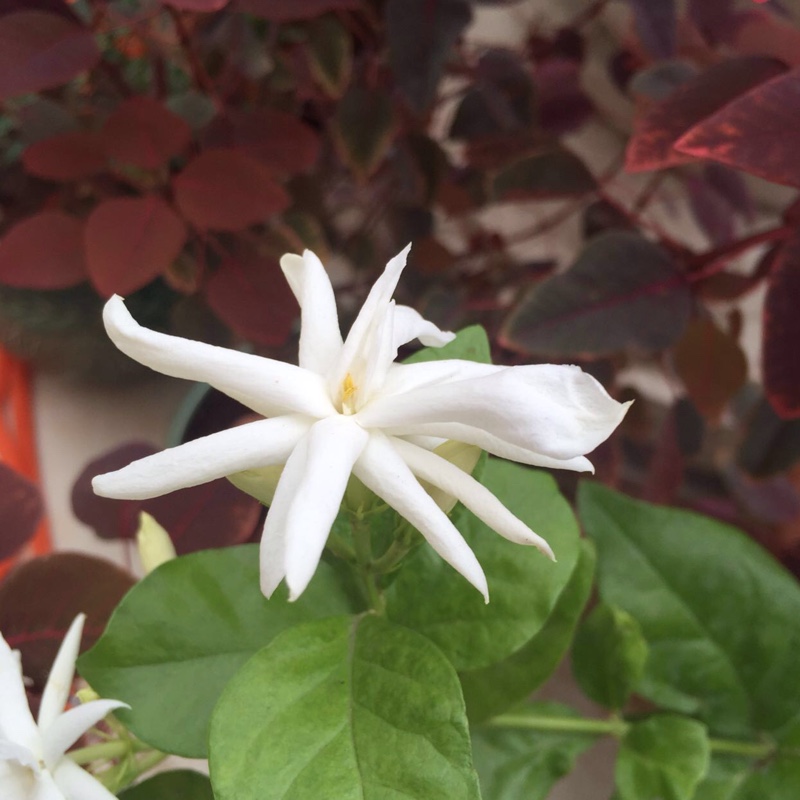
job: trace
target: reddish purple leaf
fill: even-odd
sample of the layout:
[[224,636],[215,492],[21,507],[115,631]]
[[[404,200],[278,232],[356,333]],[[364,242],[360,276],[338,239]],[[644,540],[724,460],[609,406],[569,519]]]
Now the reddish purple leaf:
[[0,283],[20,288],[41,289],[57,289],[70,287],[87,279],[87,271],[83,241],[84,225],[82,221],[60,211],[43,211],[21,221],[11,228],[0,241]]
[[102,135],[106,153],[111,160],[145,169],[156,169],[166,165],[171,158],[179,154],[188,145],[192,135],[189,125],[182,119],[156,100],[146,97],[134,97],[123,102],[107,119],[102,131]]
[[790,133],[800,129],[800,66],[757,86],[692,127],[674,144],[677,150],[690,156],[711,159],[777,183],[800,187],[800,165],[795,138]]
[[96,496],[91,489],[91,480],[95,475],[118,469],[138,459],[156,452],[156,448],[146,443],[132,442],[104,454],[87,465],[76,480],[72,492],[72,507],[77,518],[92,528],[98,536],[105,539],[132,538],[137,531],[139,511],[148,511],[169,533],[179,554],[249,541],[255,530],[263,508],[259,502],[235,488],[228,480],[222,479],[171,493],[165,496],[142,501],[115,500]]
[[689,0],[688,7],[688,16],[701,33],[708,41],[715,43],[725,38],[730,29],[732,23],[734,0]]
[[743,55],[754,55],[769,56],[780,60],[791,67],[800,65],[800,31],[795,23],[781,20],[765,9],[752,7],[733,15],[725,32],[724,40],[734,51]]
[[36,688],[41,692],[61,642],[75,616],[81,612],[87,614],[81,650],[88,649],[101,634],[113,610],[135,581],[129,574],[107,561],[76,553],[55,553],[24,562],[13,569],[0,584],[0,629],[11,647],[21,650],[24,674],[33,679]]
[[235,0],[234,4],[237,9],[276,22],[285,22],[311,19],[332,10],[343,9],[352,9],[360,7],[360,0]]
[[784,244],[778,255],[770,279],[764,309],[764,324],[762,348],[763,379],[766,393],[773,407],[782,418],[789,419],[800,418],[800,359],[797,354],[800,341],[800,315],[798,311],[798,299],[800,295],[800,232]]
[[61,85],[94,66],[101,57],[91,31],[60,15],[34,10],[24,10],[0,17],[0,100],[24,93],[35,92]]
[[721,245],[733,240],[736,229],[733,209],[725,196],[717,192],[703,177],[695,175],[689,175],[684,178],[684,184],[687,190],[690,207],[695,220],[713,245]]
[[559,136],[577,129],[587,122],[594,112],[593,103],[583,89],[581,83],[581,64],[571,59],[563,58],[552,58],[538,65],[535,74],[535,82],[537,90],[538,116],[540,124],[547,133]]
[[296,303],[276,261],[256,254],[241,253],[225,260],[206,283],[206,301],[213,311],[239,335],[251,341],[268,346],[279,346],[287,341],[299,312]]
[[239,231],[253,224],[261,223],[286,208],[289,203],[289,196],[263,164],[251,157],[232,149],[211,149],[204,152],[191,162],[173,181],[176,202],[187,220],[200,229]]
[[206,134],[205,142],[208,147],[234,148],[260,161],[276,174],[292,175],[309,169],[316,163],[320,146],[319,137],[316,132],[293,115],[277,109],[263,107],[249,111],[233,109],[226,115],[213,120]]
[[635,129],[626,152],[626,169],[631,172],[662,169],[691,161],[693,157],[672,148],[676,141],[691,128],[751,88],[785,71],[783,64],[775,59],[755,56],[728,60],[715,65],[680,86],[662,102],[650,106],[635,120]]
[[43,512],[42,498],[36,485],[7,465],[0,462],[0,559],[6,559],[15,554],[34,534]]
[[664,59],[672,57],[675,53],[677,33],[676,6],[676,0],[629,0],[633,10],[636,30],[643,45],[650,55],[657,59]]
[[97,134],[87,131],[69,131],[37,142],[29,146],[22,154],[22,162],[27,172],[38,177],[58,181],[72,181],[90,177],[104,170],[107,166],[103,151],[102,140]]
[[181,10],[205,12],[213,12],[221,9],[227,5],[230,0],[162,0],[165,4]]
[[101,295],[108,296],[115,294],[126,295],[144,286],[167,269],[181,251],[187,235],[185,224],[166,202],[155,194],[141,197],[114,198],[102,201],[92,212],[87,221],[85,232],[86,257],[91,280]]

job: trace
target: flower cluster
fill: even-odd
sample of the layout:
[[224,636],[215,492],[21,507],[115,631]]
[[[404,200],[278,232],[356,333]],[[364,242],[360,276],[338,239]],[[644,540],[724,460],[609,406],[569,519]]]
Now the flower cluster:
[[124,703],[111,700],[94,700],[65,711],[72,683],[85,617],[80,614],[73,622],[59,649],[44,690],[37,721],[33,719],[28,704],[23,679],[19,652],[12,650],[0,634],[0,796],[4,800],[115,800],[114,795],[92,776],[64,754],[87,731],[115,709],[128,706]]
[[531,465],[583,471],[593,468],[584,456],[608,437],[626,413],[626,406],[612,399],[596,380],[575,366],[546,365],[505,367],[452,359],[412,364],[395,363],[399,347],[415,339],[428,346],[442,346],[454,338],[409,308],[391,300],[410,248],[392,259],[371,290],[345,339],[341,336],[332,286],[321,262],[312,252],[284,256],[280,265],[302,310],[298,366],[159,333],[138,326],[119,297],[110,298],[103,313],[107,332],[119,349],[143,364],[170,376],[206,382],[266,418],[180,445],[94,479],[94,491],[106,497],[144,499],[225,476],[268,467],[282,467],[265,525],[261,545],[261,588],[268,597],[285,578],[291,600],[298,597],[311,581],[352,474],[418,529],[433,548],[488,599],[488,587],[481,565],[448,517],[421,485],[422,481],[460,501],[491,528],[513,542],[533,546],[554,557],[546,542],[503,506],[489,490],[434,450],[448,440],[475,445],[494,455]]

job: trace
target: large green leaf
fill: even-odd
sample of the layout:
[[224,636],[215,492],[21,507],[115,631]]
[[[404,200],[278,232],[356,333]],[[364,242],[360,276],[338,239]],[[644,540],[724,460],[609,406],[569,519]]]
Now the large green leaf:
[[574,676],[586,694],[597,703],[612,709],[621,709],[636,686],[643,673],[648,653],[647,643],[635,618],[620,608],[602,603],[596,606],[577,631],[572,651],[572,666]]
[[258,546],[248,545],[195,553],[167,562],[131,589],[114,613],[102,638],[79,660],[79,672],[101,696],[124,700],[132,709],[116,713],[142,740],[164,751],[190,757],[207,756],[207,731],[211,712],[223,688],[245,661],[283,630],[304,621],[353,611],[353,602],[330,566],[321,563],[308,589],[296,602],[288,604],[283,586],[269,601],[259,591]]
[[696,789],[693,800],[733,800],[737,789],[745,778],[750,768],[748,761],[740,757],[723,757],[713,754],[712,756],[707,773]]
[[210,765],[216,800],[302,800],[324,796],[338,800],[431,800],[435,798],[479,799],[477,775],[473,769],[464,703],[455,671],[437,648],[420,635],[371,615],[314,621],[285,632],[257,654],[239,672],[224,691],[212,719],[210,738]]
[[633,725],[622,740],[615,769],[615,777],[619,800],[691,800],[697,785],[708,769],[709,759],[709,744],[705,726],[694,720],[667,714],[655,716]]
[[119,800],[214,800],[211,784],[206,776],[190,770],[179,770],[159,774],[119,794]]
[[[544,800],[555,783],[573,769],[577,757],[595,743],[596,737],[592,735],[546,731],[484,727],[473,730],[473,757],[480,777],[482,800]],[[528,706],[518,716],[528,715],[561,718],[577,717],[575,713],[565,706],[553,703],[536,703]]]
[[638,502],[595,484],[583,483],[579,493],[579,508],[583,523],[598,547],[598,584],[605,601],[620,606],[638,620],[651,652],[639,691],[663,706],[698,715],[718,734],[749,738],[758,730],[776,731],[800,712],[800,682],[797,670],[797,654],[800,650],[800,590],[794,578],[742,532],[697,514]]
[[406,359],[403,363],[415,363],[427,361],[451,359],[460,359],[484,363],[491,363],[491,357],[490,344],[485,329],[479,325],[473,325],[460,330],[453,341],[441,347],[430,347],[421,349]]
[[596,556],[591,541],[580,540],[581,552],[574,571],[558,599],[544,626],[522,647],[504,660],[481,669],[462,672],[460,676],[470,721],[475,724],[501,713],[526,698],[547,680],[562,660],[570,644],[574,632],[592,589]]
[[526,644],[546,623],[575,568],[579,553],[579,531],[574,515],[549,475],[512,463],[489,459],[481,480],[512,512],[550,542],[558,560],[554,564],[536,550],[510,543],[463,509],[454,518],[458,528],[474,551],[487,576],[491,601],[486,605],[479,593],[427,546],[420,547],[406,562],[402,571],[387,592],[387,613],[391,619],[424,634],[440,647],[459,671],[479,669],[506,658]]
[[800,758],[780,757],[773,762],[749,775],[732,796],[730,800],[796,800],[800,795]]

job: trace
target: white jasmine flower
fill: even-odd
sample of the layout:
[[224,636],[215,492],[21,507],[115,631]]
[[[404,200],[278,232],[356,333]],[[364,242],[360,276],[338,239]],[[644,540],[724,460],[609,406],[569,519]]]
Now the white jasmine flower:
[[482,484],[432,450],[446,440],[463,442],[524,464],[591,471],[585,455],[607,438],[624,416],[627,406],[614,401],[595,379],[573,366],[494,366],[455,359],[407,365],[394,363],[399,347],[415,339],[428,346],[442,346],[454,338],[410,309],[391,300],[408,254],[408,248],[391,260],[371,290],[345,340],[341,338],[333,290],[321,261],[312,253],[284,256],[280,265],[302,310],[298,366],[142,329],[131,317],[120,297],[112,297],[104,308],[107,334],[124,353],[155,370],[175,377],[206,382],[266,417],[141,459],[118,471],[94,478],[96,493],[115,498],[144,499],[247,470],[283,465],[266,521],[261,544],[261,588],[268,597],[285,578],[291,600],[301,595],[314,573],[352,473],[417,529],[434,549],[488,599],[487,581],[476,557],[440,507],[420,484],[420,480],[459,500],[490,527],[513,542],[533,545],[552,558],[549,545],[504,507]]
[[4,800],[115,800],[114,796],[96,779],[66,756],[65,752],[87,731],[115,709],[128,706],[120,701],[96,700],[65,711],[74,673],[85,617],[82,613],[73,622],[59,649],[43,693],[37,723],[33,719],[28,705],[23,679],[19,652],[12,650],[0,634],[0,797]]

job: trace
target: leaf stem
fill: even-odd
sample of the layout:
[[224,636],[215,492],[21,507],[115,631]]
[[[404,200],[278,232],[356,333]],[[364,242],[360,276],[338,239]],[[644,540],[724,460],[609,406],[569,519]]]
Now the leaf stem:
[[[597,736],[609,735],[619,739],[625,736],[631,728],[631,724],[621,719],[598,719],[579,717],[558,717],[543,715],[513,714],[502,714],[486,722],[487,726],[498,728],[513,728],[549,732],[558,732]],[[734,740],[711,738],[709,744],[711,752],[721,754],[753,759],[764,759],[773,755],[778,748],[771,742],[746,742]]]
[[359,514],[352,517],[352,535],[355,554],[359,572],[362,578],[366,592],[367,600],[370,606],[377,614],[382,615],[385,610],[385,600],[378,586],[376,573],[371,569],[372,559],[372,551],[371,530],[369,524],[365,524],[363,516]]
[[719,272],[725,265],[727,260],[751,248],[761,244],[777,241],[787,238],[794,231],[787,223],[746,236],[703,253],[699,253],[689,259],[689,265],[693,269],[688,278],[693,281],[701,280]]

